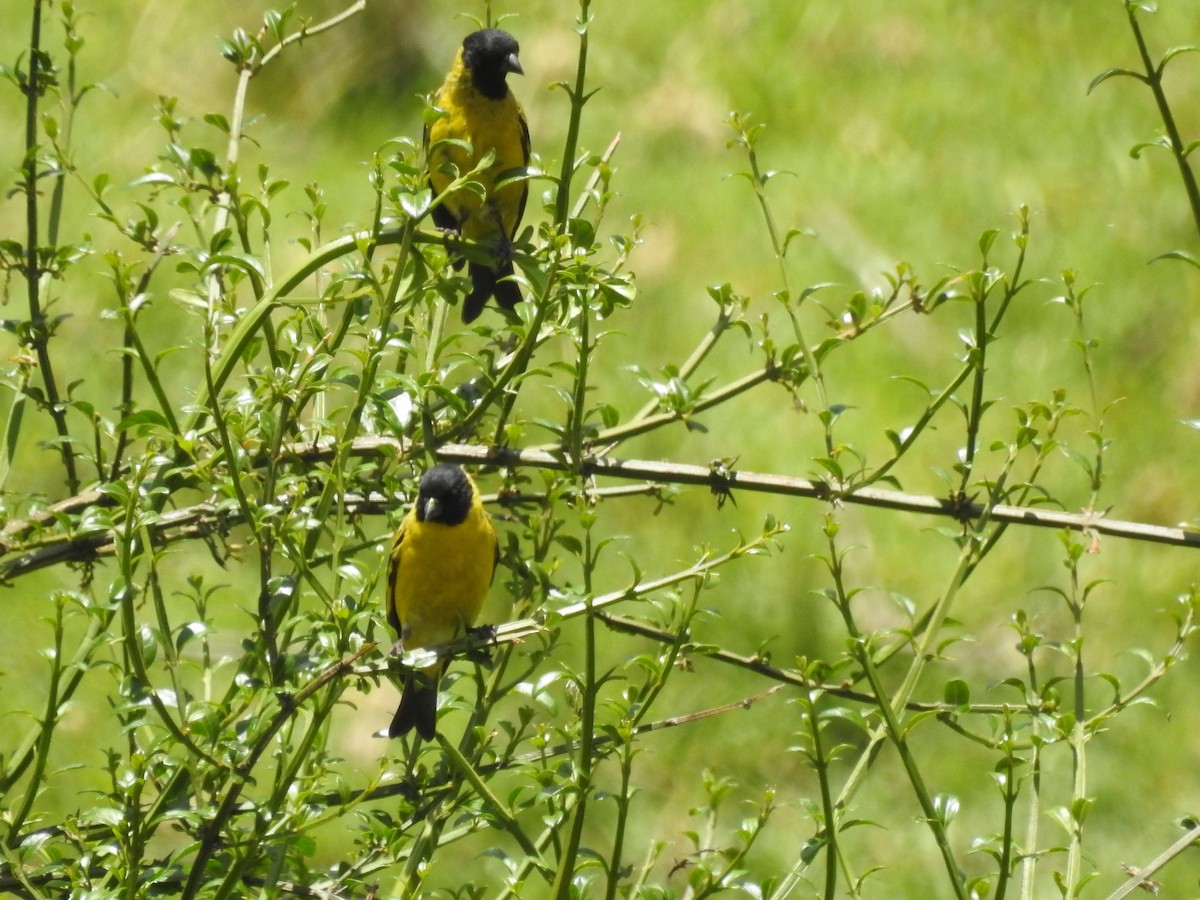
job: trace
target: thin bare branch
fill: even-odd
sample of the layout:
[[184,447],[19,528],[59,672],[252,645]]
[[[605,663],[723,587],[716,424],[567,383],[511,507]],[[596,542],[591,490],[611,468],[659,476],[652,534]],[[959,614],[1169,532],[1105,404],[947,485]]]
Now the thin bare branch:
[[[737,490],[918,513],[961,521],[972,521],[985,513],[984,504],[876,488],[850,488],[840,491],[828,483],[781,475],[650,460],[612,459],[591,455],[580,461],[581,476],[609,477],[648,482],[644,487],[611,492],[614,496],[652,493],[655,485],[689,485],[709,488],[714,494],[725,495]],[[84,533],[76,529],[35,538],[38,532],[53,529],[56,521],[108,503],[103,494],[89,492],[64,500],[34,518],[10,523],[0,534],[0,584],[60,562],[83,562],[111,553],[114,533],[106,528]],[[1077,531],[1094,537],[1105,536],[1178,547],[1200,547],[1200,532],[1191,529],[1112,519],[1098,511],[1074,512],[999,504],[986,511],[994,521],[1016,525]],[[504,467],[529,467],[568,472],[572,468],[562,455],[548,451],[447,444],[436,450],[438,461]],[[241,523],[236,511],[199,504],[162,515],[151,530],[156,541],[165,543],[205,536]],[[350,455],[404,458],[416,452],[411,445],[390,437],[355,438]],[[365,515],[385,514],[401,501],[376,493],[346,495],[343,503],[348,512]],[[304,467],[331,458],[334,451],[329,443],[286,446],[285,455]],[[500,502],[535,499],[513,495],[488,498]]]

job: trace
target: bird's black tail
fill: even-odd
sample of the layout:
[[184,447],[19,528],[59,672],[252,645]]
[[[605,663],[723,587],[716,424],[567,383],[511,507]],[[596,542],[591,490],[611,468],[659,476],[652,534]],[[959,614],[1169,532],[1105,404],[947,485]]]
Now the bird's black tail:
[[433,740],[436,733],[437,703],[437,679],[422,673],[409,673],[406,677],[399,705],[388,730],[389,738],[402,737],[414,728],[420,737],[426,740]]
[[521,301],[522,297],[517,282],[510,280],[502,280],[514,274],[513,262],[509,260],[494,269],[489,266],[473,262],[469,262],[468,269],[473,288],[463,301],[462,318],[463,323],[470,323],[480,315],[489,298],[495,296],[498,304],[502,309],[511,310]]

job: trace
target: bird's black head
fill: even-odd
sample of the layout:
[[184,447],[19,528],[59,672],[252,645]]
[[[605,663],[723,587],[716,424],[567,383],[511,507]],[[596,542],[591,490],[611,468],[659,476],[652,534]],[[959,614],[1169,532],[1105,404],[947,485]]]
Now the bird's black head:
[[481,93],[492,99],[502,99],[507,95],[506,74],[511,73],[524,74],[518,58],[519,44],[512,35],[500,29],[484,29],[472,33],[464,39],[462,47],[463,64],[471,74],[472,82]]
[[422,522],[435,522],[446,525],[457,525],[465,520],[470,510],[474,492],[472,483],[464,471],[456,465],[438,465],[426,471],[421,479],[416,506],[416,518]]

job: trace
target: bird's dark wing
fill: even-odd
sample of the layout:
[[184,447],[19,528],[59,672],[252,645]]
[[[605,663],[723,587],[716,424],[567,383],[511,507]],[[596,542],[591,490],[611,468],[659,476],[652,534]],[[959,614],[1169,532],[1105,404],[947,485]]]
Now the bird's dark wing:
[[[434,207],[431,214],[435,227],[444,231],[460,231],[462,225],[445,204]],[[423,136],[422,143],[427,169],[432,168],[429,157],[430,147],[430,126],[426,125],[423,130]],[[431,177],[426,180],[432,195],[436,199],[437,193]],[[461,261],[454,267],[458,269],[461,265]]]
[[[521,140],[523,156],[523,165],[528,167],[531,157],[531,140],[527,121],[522,111],[519,115],[519,122],[521,129]],[[522,181],[521,186],[521,194],[517,214],[514,221],[513,233],[510,237],[514,237],[523,217],[528,196],[528,181]]]
[[389,556],[386,584],[385,586],[387,603],[387,621],[396,633],[398,640],[403,637],[401,624],[397,613],[394,593],[397,580],[399,564],[399,550],[405,535],[405,523],[402,522],[395,536]]
[[489,584],[494,583],[495,572],[498,567],[500,556],[500,549],[498,536],[493,531],[493,548],[494,552],[493,557],[493,566],[490,579],[489,580]]

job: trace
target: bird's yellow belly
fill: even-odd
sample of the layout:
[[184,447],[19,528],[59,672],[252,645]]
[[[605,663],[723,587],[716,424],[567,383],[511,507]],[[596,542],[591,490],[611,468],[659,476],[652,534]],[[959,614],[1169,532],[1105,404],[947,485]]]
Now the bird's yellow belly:
[[[448,115],[434,123],[430,130],[430,182],[436,194],[443,194],[455,178],[454,171],[461,175],[471,171],[490,153],[495,152],[493,163],[473,177],[484,189],[484,198],[472,190],[457,190],[445,198],[444,205],[460,224],[463,235],[476,241],[511,235],[515,232],[524,182],[512,182],[496,190],[495,184],[505,172],[524,167],[523,134],[520,127],[519,111],[515,110],[515,101],[507,102],[474,102],[460,112]],[[463,141],[470,145],[470,152],[462,145],[436,142],[448,140]]]
[[395,601],[405,649],[414,649],[447,643],[462,635],[477,619],[489,588],[493,568],[494,548],[490,531],[468,522],[452,527],[426,523],[419,535],[410,535],[401,546],[399,563],[396,570]]

